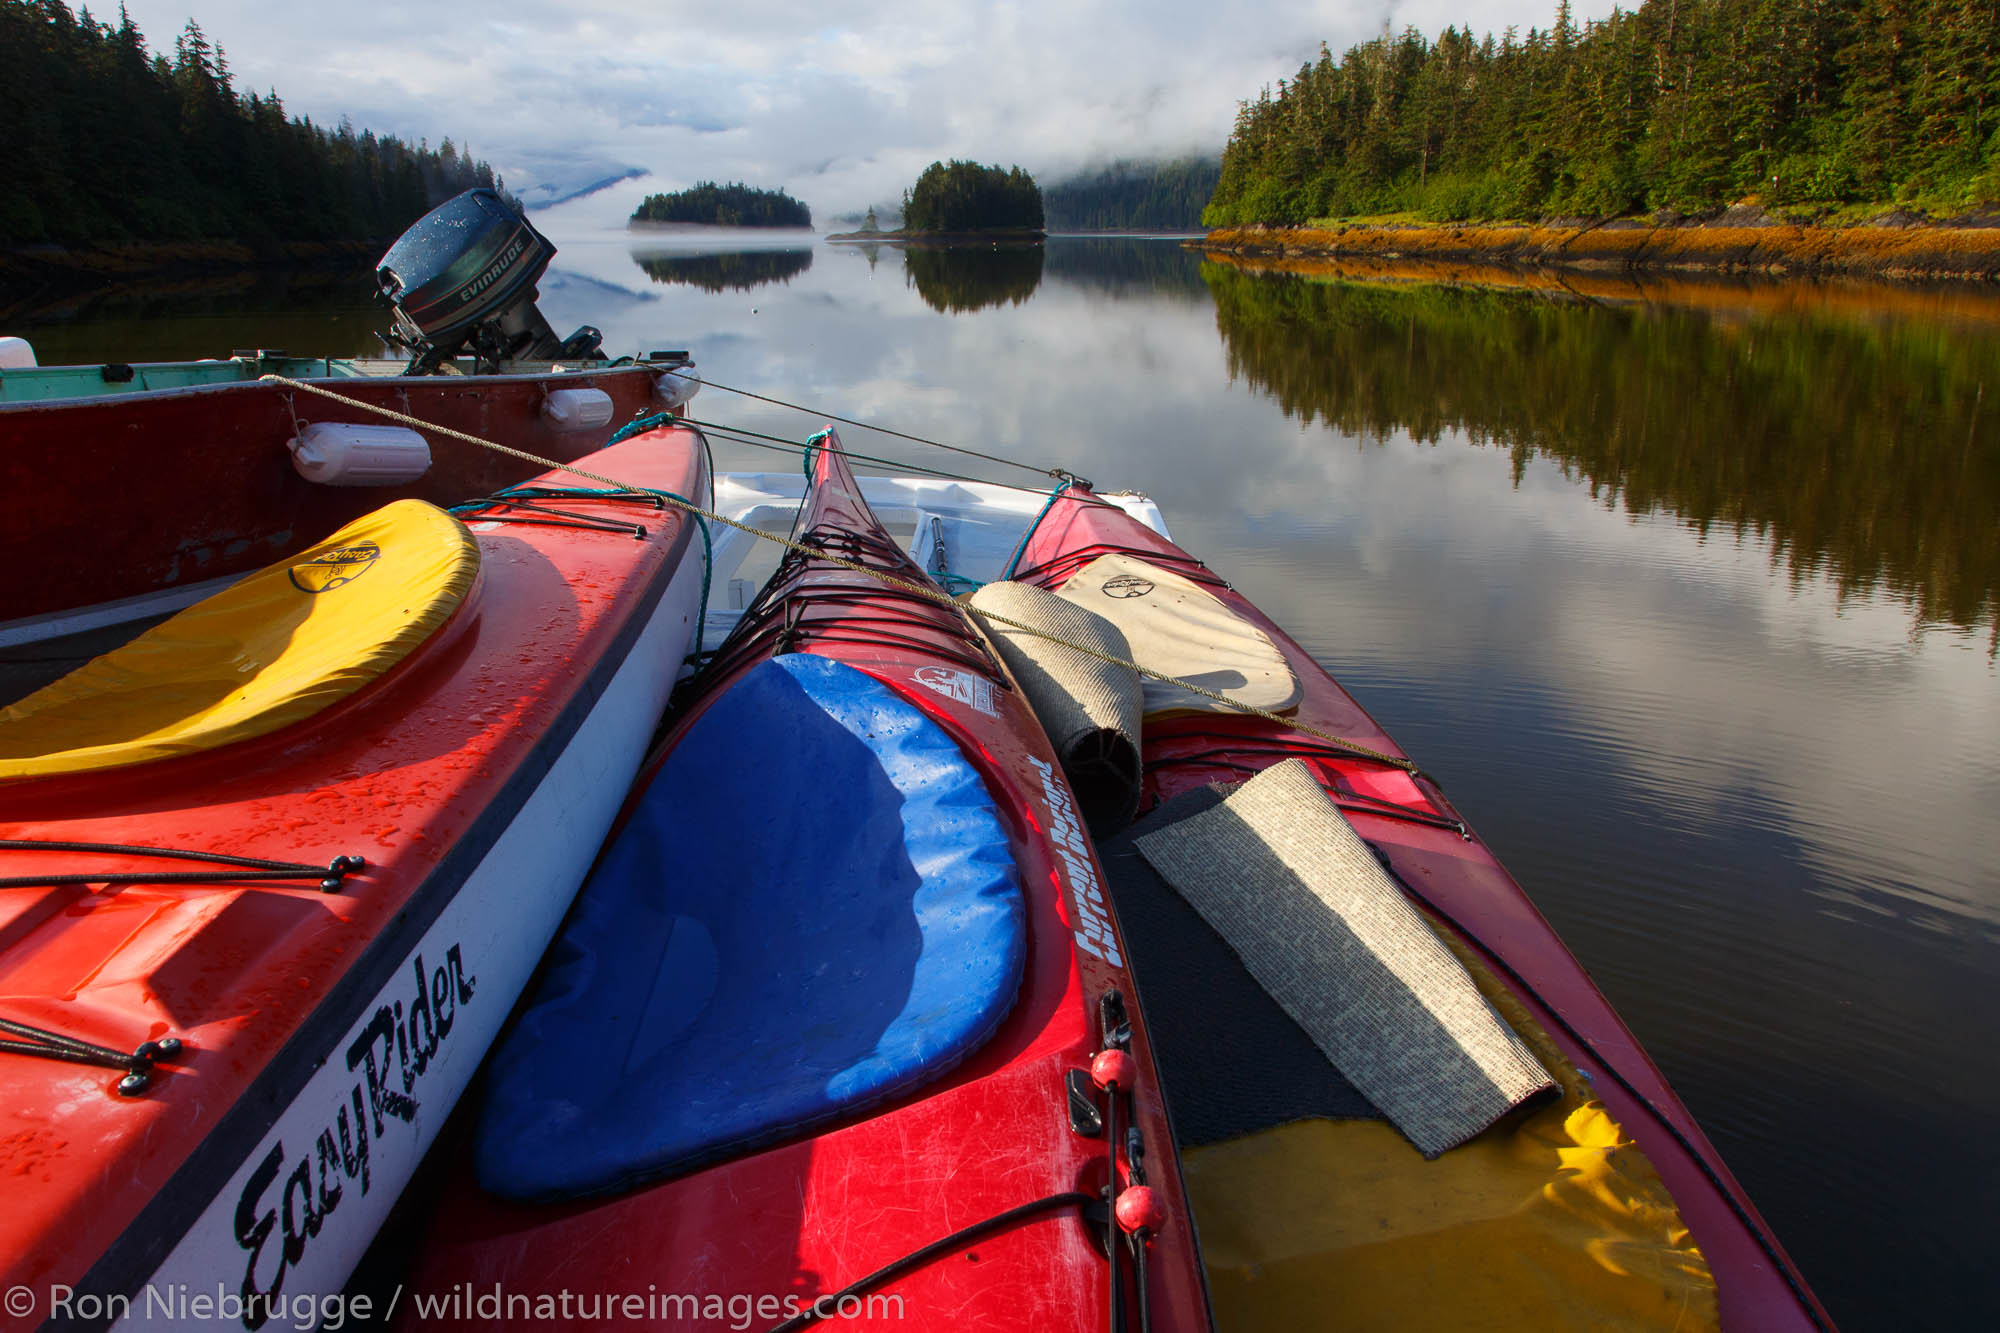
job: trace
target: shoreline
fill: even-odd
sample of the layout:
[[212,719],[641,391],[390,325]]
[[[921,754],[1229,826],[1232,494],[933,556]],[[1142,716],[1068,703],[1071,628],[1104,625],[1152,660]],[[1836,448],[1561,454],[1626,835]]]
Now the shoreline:
[[1723,312],[1840,312],[1858,318],[1911,316],[2000,329],[2000,288],[1984,283],[1937,279],[1888,280],[1872,274],[1775,275],[1749,272],[1724,273],[1709,269],[1584,269],[1511,264],[1487,257],[1471,261],[1422,256],[1408,257],[1250,254],[1196,247],[1206,260],[1238,271],[1404,290],[1432,286],[1464,290],[1520,293],[1540,299],[1607,305],[1654,305]]
[[163,282],[277,269],[357,268],[378,260],[388,243],[369,240],[258,245],[235,241],[116,243],[75,246],[39,245],[0,249],[0,312],[9,313],[38,302],[125,284]]
[[2000,281],[2000,225],[1959,225],[1878,223],[1833,227],[1792,223],[1740,206],[1711,221],[1657,224],[1636,218],[1593,222],[1384,223],[1352,222],[1323,227],[1252,225],[1214,229],[1188,245],[1205,251],[1254,257],[1346,258],[1495,264],[1515,268],[1557,268],[1587,271],[1692,271],[1794,277],[1842,276],[1986,282]]
[[825,235],[824,239],[831,243],[888,244],[945,246],[975,243],[994,243],[1039,244],[1047,238],[1047,231],[1038,229],[994,229],[959,232],[858,231]]

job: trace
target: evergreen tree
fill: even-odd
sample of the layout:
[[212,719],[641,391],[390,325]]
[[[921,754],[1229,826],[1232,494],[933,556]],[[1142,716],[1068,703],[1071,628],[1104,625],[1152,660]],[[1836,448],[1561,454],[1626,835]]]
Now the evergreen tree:
[[679,223],[721,226],[811,227],[810,208],[781,190],[766,191],[735,182],[721,187],[710,180],[678,193],[650,195],[631,216],[631,223]]
[[492,180],[491,168],[460,147],[450,154],[413,150],[395,138],[357,140],[349,124],[329,133],[287,113],[276,91],[238,93],[223,51],[192,19],[174,41],[172,56],[150,53],[143,35],[122,7],[116,26],[71,12],[61,0],[0,0],[0,125],[6,126],[7,189],[0,192],[0,245],[52,242],[71,245],[126,241],[231,240],[266,246],[287,240],[387,242],[429,207],[475,184]]
[[1647,208],[1713,210],[1750,195],[1775,203],[1836,204],[1914,198],[1948,209],[2000,200],[2000,0],[1652,0],[1579,28],[1566,0],[1560,0],[1550,28],[1481,39],[1449,27],[1433,43],[1412,30],[1357,45],[1336,60],[1326,48],[1293,77],[1241,104],[1203,220],[1208,225],[1303,222],[1315,217],[1408,211],[1436,220],[1617,214]]
[[960,232],[990,230],[1042,231],[1045,223],[1042,195],[1032,178],[1017,165],[1009,170],[956,160],[949,163],[934,162],[921,175],[904,199],[904,230],[910,232]]
[[1216,158],[1190,158],[1173,161],[1148,163],[1121,161],[1050,187],[1044,194],[1048,224],[1061,229],[1094,230],[1157,228],[1182,229],[1198,226],[1202,209],[1216,187],[1221,166]]

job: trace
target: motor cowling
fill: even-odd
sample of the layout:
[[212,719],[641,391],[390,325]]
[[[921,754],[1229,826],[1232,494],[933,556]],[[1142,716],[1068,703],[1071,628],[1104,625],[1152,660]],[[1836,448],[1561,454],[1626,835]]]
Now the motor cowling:
[[415,223],[389,249],[378,263],[377,286],[394,313],[393,340],[413,353],[410,374],[430,373],[443,361],[470,349],[482,371],[497,371],[503,361],[594,358],[602,343],[598,330],[585,325],[566,339],[558,339],[536,305],[537,287],[557,248],[496,190],[475,187],[440,205]]

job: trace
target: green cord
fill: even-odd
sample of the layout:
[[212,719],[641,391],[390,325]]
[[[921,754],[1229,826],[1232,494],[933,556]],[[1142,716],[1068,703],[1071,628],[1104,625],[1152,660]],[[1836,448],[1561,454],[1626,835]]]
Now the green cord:
[[1001,576],[1002,580],[1011,579],[1014,575],[1019,561],[1032,537],[1057,500],[1069,485],[1069,479],[1060,480],[1049,495],[1043,507],[1024,533],[1018,546],[1005,567]]
[[[525,483],[518,486],[508,487],[485,497],[448,507],[447,512],[456,515],[473,513],[521,498],[552,498],[556,496],[588,498],[611,498],[635,494],[633,490],[625,488],[582,488],[537,486]],[[541,492],[538,497],[531,492]]]
[[606,447],[642,433],[673,423],[676,419],[675,413],[669,411],[633,419],[614,433],[606,442]]
[[[694,514],[695,521],[703,543],[704,567],[695,630],[693,651],[684,658],[683,662],[694,663],[701,656],[707,607],[713,570],[711,537],[708,524],[700,515]],[[660,490],[657,493],[694,508],[693,502],[684,497]]]
[[802,471],[807,480],[811,481],[815,454],[823,445],[823,441],[833,434],[832,427],[827,427],[809,437],[804,446],[802,454]]
[[[574,488],[534,487],[525,484],[519,487],[509,487],[481,499],[451,507],[448,511],[455,515],[480,511],[520,495],[527,490],[557,491],[566,496],[608,498],[637,493],[658,495],[687,506],[701,536],[703,544],[704,567],[694,635],[694,650],[682,660],[692,663],[700,657],[713,571],[712,541],[708,523],[700,514],[691,511],[701,508],[688,498],[669,491],[652,488]],[[607,439],[605,447],[674,422],[677,418],[672,411],[633,419]]]

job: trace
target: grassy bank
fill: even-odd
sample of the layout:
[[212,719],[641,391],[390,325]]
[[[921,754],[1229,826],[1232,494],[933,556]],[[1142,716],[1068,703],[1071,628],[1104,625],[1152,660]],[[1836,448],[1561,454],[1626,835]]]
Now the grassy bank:
[[2000,218],[1984,217],[1942,223],[1878,214],[1860,222],[1799,222],[1740,205],[1708,220],[1666,222],[1636,218],[1588,221],[1430,223],[1403,216],[1319,220],[1303,226],[1239,226],[1214,229],[1198,244],[1209,250],[1256,256],[1340,256],[1494,263],[1522,267],[1591,270],[1678,270],[1803,275],[1862,275],[1883,277],[2000,280]]

